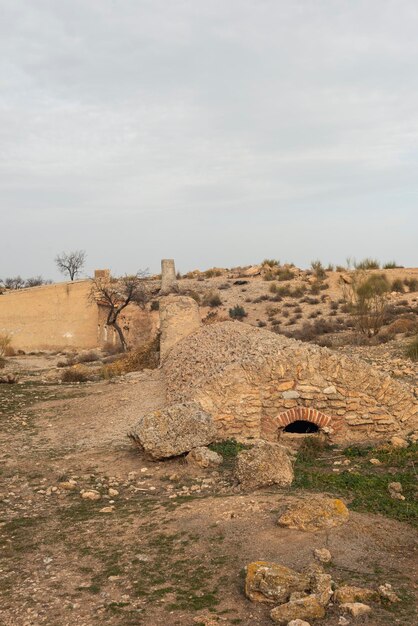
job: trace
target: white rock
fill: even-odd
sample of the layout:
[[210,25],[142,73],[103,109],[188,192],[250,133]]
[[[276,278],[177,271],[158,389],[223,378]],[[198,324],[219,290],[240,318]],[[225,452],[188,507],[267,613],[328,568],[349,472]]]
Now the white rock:
[[393,436],[390,440],[391,445],[396,448],[407,448],[409,444],[407,440],[401,437],[397,436]]
[[337,390],[335,386],[329,386],[323,390],[324,393],[328,395],[335,394],[337,393]]
[[307,622],[303,620],[299,619],[294,619],[296,620],[290,620],[292,621],[288,622],[288,626],[309,626],[311,625]]

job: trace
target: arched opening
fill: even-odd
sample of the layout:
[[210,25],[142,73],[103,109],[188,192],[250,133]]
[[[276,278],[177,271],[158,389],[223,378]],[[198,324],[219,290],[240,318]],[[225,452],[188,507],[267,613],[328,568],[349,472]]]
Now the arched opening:
[[290,433],[305,434],[309,434],[318,433],[319,429],[318,425],[309,421],[305,420],[296,420],[287,425],[284,429],[284,432]]

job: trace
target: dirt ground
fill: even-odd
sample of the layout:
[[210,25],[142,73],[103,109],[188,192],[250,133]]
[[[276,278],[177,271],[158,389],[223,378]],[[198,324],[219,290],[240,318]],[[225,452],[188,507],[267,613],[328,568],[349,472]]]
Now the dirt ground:
[[[126,434],[142,413],[163,405],[165,394],[160,370],[144,371],[113,382],[62,384],[48,381],[48,371],[55,366],[56,355],[10,358],[14,371],[20,371],[20,384],[0,386],[0,550],[0,624],[7,626],[74,626],[88,626],[96,624],[151,626],[233,624],[265,626],[270,625],[269,606],[250,603],[243,594],[244,567],[253,560],[270,560],[301,570],[311,562],[313,548],[327,547],[332,553],[332,563],[326,567],[336,582],[374,587],[389,581],[403,601],[399,605],[373,604],[373,614],[356,620],[355,624],[413,626],[417,552],[416,538],[412,526],[378,515],[351,512],[349,522],[340,528],[313,534],[278,527],[277,516],[301,493],[293,489],[282,490],[274,488],[244,494],[235,483],[228,462],[217,471],[193,469],[181,459],[156,463],[144,458],[131,444]],[[330,605],[325,619],[314,622],[322,626],[335,626],[339,623],[340,608]],[[94,489],[102,495],[98,501],[83,500],[79,492]],[[76,486],[70,491],[59,484],[73,480]]]

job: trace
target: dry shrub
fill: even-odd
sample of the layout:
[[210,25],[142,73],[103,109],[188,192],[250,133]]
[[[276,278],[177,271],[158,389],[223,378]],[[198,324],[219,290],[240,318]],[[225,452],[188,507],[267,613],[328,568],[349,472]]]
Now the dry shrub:
[[122,349],[119,342],[115,344],[109,341],[104,344],[103,349],[103,350],[106,354],[111,355],[120,354],[122,350]]
[[402,333],[407,333],[416,331],[417,327],[417,324],[415,320],[406,318],[399,318],[391,323],[386,329],[386,332],[391,335]]
[[11,340],[11,336],[7,334],[0,334],[0,357],[2,357],[6,355],[7,351],[10,347]]
[[222,305],[222,301],[219,295],[216,291],[210,291],[206,293],[205,293],[202,299],[202,305],[214,308],[219,306]]
[[4,355],[7,357],[11,357],[16,356],[16,352],[14,348],[10,345],[9,345],[5,347]]
[[76,359],[77,363],[86,363],[98,361],[100,358],[100,356],[97,351],[93,350],[89,350],[78,355]]
[[63,371],[61,377],[62,382],[67,383],[86,382],[89,378],[89,369],[80,365],[74,365]]
[[228,319],[225,315],[221,315],[216,311],[210,311],[204,319],[203,317],[202,323],[205,325],[210,325],[216,323],[228,321],[229,317]]
[[409,345],[406,350],[406,356],[410,358],[410,359],[414,361],[418,361],[418,335]]
[[6,361],[3,357],[0,357],[0,369],[3,369],[5,367]]
[[115,376],[119,376],[131,372],[157,368],[159,364],[160,346],[160,337],[158,334],[154,339],[128,352],[112,363],[104,366],[101,371],[102,378],[111,378]]

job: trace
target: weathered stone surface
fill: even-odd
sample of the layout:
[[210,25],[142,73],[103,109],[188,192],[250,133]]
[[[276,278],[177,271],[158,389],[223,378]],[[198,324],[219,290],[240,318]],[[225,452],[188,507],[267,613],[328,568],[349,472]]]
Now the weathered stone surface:
[[160,295],[167,295],[176,289],[176,285],[177,281],[176,278],[175,263],[173,259],[161,259],[161,284]]
[[290,621],[287,626],[310,626],[309,622],[299,619],[295,619]]
[[281,626],[285,626],[292,620],[299,619],[303,620],[310,619],[319,619],[325,617],[325,609],[318,601],[314,594],[309,596],[283,604],[273,609],[270,613],[270,615],[273,621]]
[[141,418],[129,435],[134,440],[136,444],[154,459],[161,459],[179,455],[189,451],[197,447],[204,446],[212,442],[216,437],[216,427],[211,415],[202,410],[200,406],[193,402],[186,402],[172,405],[164,409],[150,412]]
[[378,598],[376,591],[366,588],[354,586],[345,585],[340,587],[335,591],[333,596],[335,601],[341,604],[348,603],[352,603],[368,601]]
[[248,488],[255,488],[275,484],[282,486],[287,486],[291,484],[294,476],[292,463],[286,448],[278,444],[259,440],[254,445],[251,449],[241,451],[237,457],[235,469],[235,476],[242,485]]
[[310,575],[310,590],[316,597],[318,601],[322,606],[326,606],[329,602],[333,594],[332,585],[332,579],[331,575],[325,573],[321,567],[317,564],[313,564],[308,570],[308,575]]
[[354,618],[364,615],[369,614],[372,610],[370,606],[359,602],[352,603],[345,603],[341,605],[341,609],[342,609],[351,614]]
[[309,589],[309,577],[296,571],[281,565],[274,563],[262,561],[258,561],[249,564],[247,567],[247,572],[245,584],[245,594],[252,602],[275,603],[286,602],[290,597],[293,592],[302,592]]
[[161,299],[159,311],[160,315],[160,357],[162,362],[174,346],[188,336],[198,331],[201,326],[201,321],[197,302],[191,297],[176,295],[171,295]]
[[391,445],[396,448],[407,448],[409,444],[407,440],[401,437],[397,436],[393,436],[390,440]]
[[[310,344],[303,344],[265,330],[231,322],[225,322],[202,327],[200,331],[192,334],[175,345],[163,364],[166,377],[169,403],[194,399],[212,414],[222,435],[226,437],[250,437],[276,441],[278,434],[287,424],[298,419],[312,421],[336,443],[381,441],[395,435],[403,436],[417,429],[418,415],[418,403],[412,392],[391,377],[383,375],[361,360],[350,358]],[[298,416],[288,413],[294,409],[299,409]]]
[[193,464],[203,468],[214,467],[220,465],[223,461],[223,457],[217,453],[204,446],[203,446],[192,449],[186,457],[186,461],[191,464]]
[[348,521],[349,513],[347,508],[341,500],[319,495],[312,495],[291,505],[280,517],[278,521],[279,525],[295,529],[307,531],[315,531],[327,529],[340,525]]
[[322,563],[328,563],[332,560],[332,556],[329,550],[325,548],[320,548],[322,549],[314,549],[314,555],[317,560]]

